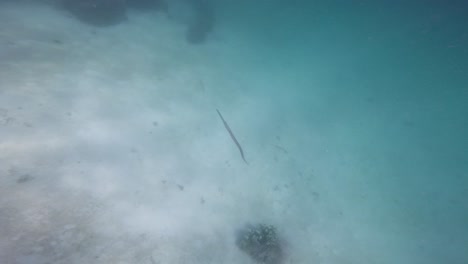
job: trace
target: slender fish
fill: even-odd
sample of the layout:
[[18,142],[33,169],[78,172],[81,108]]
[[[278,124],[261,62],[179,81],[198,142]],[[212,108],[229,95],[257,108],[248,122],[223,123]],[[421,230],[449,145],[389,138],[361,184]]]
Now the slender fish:
[[216,110],[222,121],[224,125],[224,126],[230,135],[231,138],[234,142],[238,148],[240,152],[240,154],[245,163],[248,164],[248,163],[245,158],[243,150],[241,146],[236,138],[233,133],[228,124],[225,120],[222,115],[218,109],[216,109]]

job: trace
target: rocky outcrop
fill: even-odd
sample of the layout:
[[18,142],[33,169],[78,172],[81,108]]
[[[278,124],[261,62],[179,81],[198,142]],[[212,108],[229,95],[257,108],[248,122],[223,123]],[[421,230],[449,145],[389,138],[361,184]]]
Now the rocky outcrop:
[[[195,44],[199,44],[204,42],[209,34],[213,30],[215,23],[215,14],[213,4],[211,0],[58,0],[61,7],[83,22],[96,26],[109,26],[118,24],[127,19],[126,12],[128,7],[143,10],[161,10],[167,12],[170,17],[184,17],[187,28],[185,37],[188,43]],[[179,9],[177,6],[183,6]]]
[[278,235],[277,229],[274,226],[265,224],[256,224],[254,225],[248,224],[236,232],[236,246],[256,262],[260,264],[284,264],[284,254],[283,243]]

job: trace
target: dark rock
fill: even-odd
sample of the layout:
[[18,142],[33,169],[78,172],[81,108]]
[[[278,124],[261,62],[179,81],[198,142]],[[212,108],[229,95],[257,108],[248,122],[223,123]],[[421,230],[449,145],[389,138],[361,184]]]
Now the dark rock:
[[62,0],[61,5],[64,9],[68,11],[80,20],[86,23],[97,26],[109,26],[117,24],[127,19],[126,14],[126,0]]
[[284,255],[282,244],[275,227],[271,225],[262,224],[250,225],[250,224],[237,231],[236,236],[236,244],[238,248],[249,256],[258,263],[265,264],[279,264],[283,263]]

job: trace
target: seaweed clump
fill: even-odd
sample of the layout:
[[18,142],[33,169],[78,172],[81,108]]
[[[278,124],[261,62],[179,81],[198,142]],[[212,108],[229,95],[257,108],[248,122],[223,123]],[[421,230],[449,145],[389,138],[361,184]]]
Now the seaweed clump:
[[271,225],[261,224],[252,225],[248,224],[237,232],[236,237],[236,244],[238,248],[257,262],[263,264],[279,264],[283,263],[284,254],[281,242],[275,227]]

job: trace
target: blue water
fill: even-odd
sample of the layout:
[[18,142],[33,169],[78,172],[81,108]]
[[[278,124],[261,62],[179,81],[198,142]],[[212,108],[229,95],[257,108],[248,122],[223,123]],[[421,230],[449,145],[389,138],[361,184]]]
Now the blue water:
[[[467,5],[459,0],[446,3],[438,1],[350,1],[346,3],[339,1],[295,1],[272,4],[264,1],[251,8],[244,7],[243,12],[249,19],[239,16],[233,25],[254,43],[255,55],[262,65],[251,66],[258,78],[271,80],[254,89],[255,96],[273,98],[275,115],[300,122],[310,135],[320,135],[325,142],[302,144],[299,150],[307,166],[320,167],[322,161],[313,158],[318,146],[328,144],[335,151],[344,153],[343,163],[327,164],[340,171],[333,175],[323,175],[336,192],[351,218],[361,219],[363,225],[375,225],[372,236],[380,236],[384,233],[399,234],[406,238],[395,242],[390,238],[382,238],[389,251],[394,242],[412,257],[410,261],[396,252],[386,256],[394,262],[434,263],[444,261],[467,263],[467,206],[463,199],[467,194],[467,151],[468,105],[467,72],[468,60]],[[363,250],[374,250],[374,244],[370,238],[370,245],[362,244]],[[373,252],[379,263],[379,253]]]
[[[468,263],[468,34],[468,5],[462,1],[208,1],[216,20],[204,19],[199,26],[208,28],[193,40],[186,35],[197,14],[193,6],[180,0],[171,0],[168,11],[128,10],[127,18],[106,26],[90,24],[57,7],[54,2],[0,1],[0,263],[256,263],[238,249],[233,241],[235,230],[247,222],[264,222],[276,225],[285,241],[285,263]],[[219,108],[246,154],[246,165],[215,111]]]

